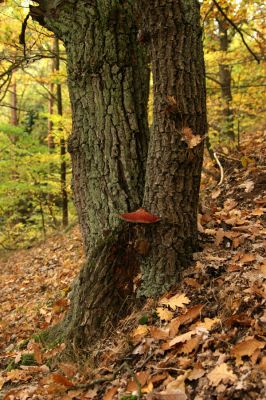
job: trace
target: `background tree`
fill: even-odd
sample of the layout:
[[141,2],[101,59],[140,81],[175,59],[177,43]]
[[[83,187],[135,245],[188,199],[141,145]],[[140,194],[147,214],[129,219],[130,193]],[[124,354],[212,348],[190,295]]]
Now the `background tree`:
[[[64,63],[62,62],[60,71],[51,73],[47,68],[47,63],[54,59],[58,52],[53,48],[51,35],[37,24],[28,20],[28,29],[26,33],[26,47],[19,45],[18,40],[21,29],[21,25],[26,15],[25,9],[17,3],[11,2],[5,2],[1,7],[0,50],[0,84],[2,85],[0,106],[1,110],[0,131],[1,165],[0,202],[1,223],[0,228],[0,240],[1,246],[6,248],[29,245],[35,240],[59,227],[58,222],[62,214],[62,223],[66,225],[66,195],[69,190],[69,155],[60,155],[63,149],[60,143],[64,140],[70,130],[69,104],[65,80]],[[56,148],[51,155],[46,147],[49,136],[47,129],[48,112],[47,107],[51,83],[56,88],[60,85],[65,108],[69,116],[58,116],[55,106],[54,113],[50,118],[53,126],[52,136]],[[70,217],[73,222],[74,210],[70,203]],[[61,51],[60,57],[63,62],[65,54]],[[52,95],[56,105],[57,96]]]
[[205,55],[207,75],[207,92],[210,133],[212,141],[218,141],[222,144],[235,138],[240,145],[241,133],[248,129],[254,129],[254,124],[260,125],[264,117],[264,85],[262,77],[263,66],[256,61],[264,58],[263,24],[263,2],[244,0],[240,2],[224,1],[215,2],[219,5],[220,10],[212,0],[203,2],[201,11],[205,30],[204,37]]

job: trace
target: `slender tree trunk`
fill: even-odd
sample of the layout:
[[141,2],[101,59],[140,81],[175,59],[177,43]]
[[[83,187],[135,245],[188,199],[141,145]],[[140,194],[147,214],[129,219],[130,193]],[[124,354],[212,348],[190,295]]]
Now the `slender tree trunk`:
[[10,94],[11,104],[11,110],[10,121],[11,125],[17,126],[18,124],[17,105],[17,91],[16,80],[14,79],[10,90],[11,90]]
[[[65,228],[68,224],[68,199],[66,177],[66,173],[67,167],[65,158],[66,152],[66,147],[65,138],[62,136],[60,139],[60,154],[61,158],[60,165],[60,178],[61,190],[62,212],[62,224]],[[57,111],[58,115],[63,116],[62,88],[60,83],[56,83],[56,93]],[[54,40],[55,60],[55,71],[60,71],[60,56],[59,41],[56,36]],[[62,135],[64,135],[63,131]]]
[[[48,126],[47,124],[48,131],[48,135],[47,139],[49,152],[51,153],[55,150],[55,145],[53,133],[53,122],[51,118],[50,118],[54,113],[54,84],[52,81],[49,86],[49,91],[48,110],[49,115],[48,120]],[[53,75],[55,68],[55,61],[56,60],[52,59],[51,68],[51,72]]]
[[148,296],[156,296],[177,283],[180,271],[190,263],[193,251],[197,251],[197,212],[201,171],[203,155],[203,142],[190,150],[184,139],[183,128],[190,128],[194,135],[205,135],[207,129],[206,118],[205,89],[205,75],[201,33],[199,9],[197,1],[193,0],[156,0],[151,3],[147,0],[145,13],[151,40],[151,53],[153,77],[154,109],[153,130],[151,134],[147,166],[144,205],[149,211],[160,216],[162,221],[157,224],[147,228],[147,237],[151,244],[151,251],[144,261],[142,267],[142,285],[141,294]]
[[[231,85],[231,69],[229,65],[223,64],[219,64],[219,80],[221,85],[222,103],[222,112],[224,120],[222,126],[222,135],[221,139],[226,138],[230,140],[235,140],[234,123],[234,116],[231,104],[232,100]],[[227,52],[229,48],[230,41],[228,36],[228,32],[227,21],[218,19],[219,34],[220,50]]]

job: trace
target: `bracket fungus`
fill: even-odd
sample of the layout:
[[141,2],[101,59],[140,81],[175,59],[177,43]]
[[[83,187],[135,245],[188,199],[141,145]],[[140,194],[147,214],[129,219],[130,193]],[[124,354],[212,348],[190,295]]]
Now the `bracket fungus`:
[[139,209],[133,212],[121,214],[117,216],[124,221],[135,223],[139,223],[148,224],[159,222],[161,218],[157,216],[150,213],[143,208],[139,208]]

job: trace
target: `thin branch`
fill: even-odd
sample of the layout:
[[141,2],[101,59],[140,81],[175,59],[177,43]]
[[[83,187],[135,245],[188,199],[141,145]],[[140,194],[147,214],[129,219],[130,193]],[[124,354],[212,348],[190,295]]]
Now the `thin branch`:
[[23,50],[24,58],[26,58],[26,47],[25,34],[27,26],[27,22],[30,16],[30,13],[28,13],[24,20],[22,24],[21,32],[19,36],[19,42],[22,46],[23,44]]
[[252,55],[258,63],[260,63],[260,59],[258,57],[249,46],[246,41],[242,32],[234,22],[234,21],[230,19],[219,4],[216,0],[212,0],[215,5],[219,11],[223,16],[230,24],[239,34],[240,35],[243,42],[247,49]]

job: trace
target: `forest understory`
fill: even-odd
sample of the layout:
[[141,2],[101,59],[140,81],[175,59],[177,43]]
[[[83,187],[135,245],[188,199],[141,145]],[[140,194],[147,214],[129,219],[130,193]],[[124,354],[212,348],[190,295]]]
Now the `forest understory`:
[[210,175],[220,175],[207,154],[205,158],[199,215],[199,229],[201,252],[195,253],[193,265],[183,273],[180,283],[156,302],[149,299],[142,310],[136,310],[111,331],[107,338],[99,342],[86,359],[64,360],[59,357],[65,346],[56,339],[48,347],[42,332],[62,319],[69,305],[69,295],[71,284],[83,262],[82,243],[78,227],[55,235],[29,249],[0,253],[1,320],[0,398],[4,400],[49,399],[76,399],[131,400],[138,399],[161,400],[250,399],[265,400],[266,384],[266,346],[265,336],[266,314],[265,306],[266,298],[266,217],[266,151],[265,131],[248,133],[242,138],[240,150],[220,153],[221,162],[224,168],[224,176],[221,184]]

